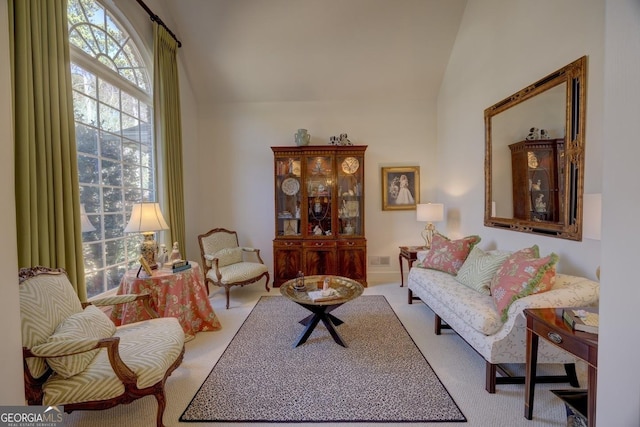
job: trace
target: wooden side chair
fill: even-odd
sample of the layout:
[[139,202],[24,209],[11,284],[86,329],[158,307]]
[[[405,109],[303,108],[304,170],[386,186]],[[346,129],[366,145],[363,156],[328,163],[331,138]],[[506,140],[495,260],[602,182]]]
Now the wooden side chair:
[[244,286],[258,281],[265,277],[265,289],[269,291],[269,277],[268,269],[261,258],[259,249],[244,247],[239,247],[237,232],[221,228],[216,228],[198,236],[205,280],[209,292],[209,284],[225,288],[226,298],[226,308],[229,309],[230,288],[234,286]]
[[83,303],[78,298],[64,270],[35,267],[20,269],[20,300],[25,392],[29,405],[52,406],[64,405],[64,411],[105,409],[121,404],[126,404],[145,396],[154,396],[158,404],[156,426],[161,427],[166,401],[164,386],[168,376],[181,364],[184,353],[184,332],[176,318],[155,318],[117,327],[98,306],[126,303],[141,299],[147,310],[156,316],[149,304],[149,295],[120,295]]

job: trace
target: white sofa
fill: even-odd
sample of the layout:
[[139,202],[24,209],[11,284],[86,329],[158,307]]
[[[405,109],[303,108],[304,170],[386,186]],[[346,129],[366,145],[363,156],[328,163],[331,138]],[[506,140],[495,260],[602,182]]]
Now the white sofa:
[[[498,365],[512,363],[525,363],[526,355],[526,323],[523,313],[524,308],[551,307],[590,306],[597,305],[599,298],[599,284],[586,278],[561,274],[557,274],[555,284],[551,290],[527,296],[517,300],[509,307],[507,320],[503,323],[490,295],[485,295],[458,282],[455,277],[447,273],[419,267],[412,267],[408,277],[408,304],[419,298],[435,313],[435,332],[438,336],[443,328],[450,327],[482,356],[486,362],[486,390],[490,393],[495,393],[496,384],[524,382],[522,377],[511,377]],[[578,386],[575,371],[575,360],[573,356],[541,339],[538,352],[538,363],[564,363],[568,376],[562,377],[574,386]],[[549,382],[559,378],[547,378],[540,380]],[[498,371],[502,376],[498,377]]]

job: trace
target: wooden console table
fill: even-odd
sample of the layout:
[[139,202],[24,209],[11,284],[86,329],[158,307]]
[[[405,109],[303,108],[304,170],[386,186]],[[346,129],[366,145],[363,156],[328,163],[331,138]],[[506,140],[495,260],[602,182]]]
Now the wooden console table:
[[403,258],[407,260],[408,266],[410,270],[413,264],[417,259],[417,254],[418,252],[426,250],[426,247],[422,246],[400,246],[399,261],[401,277],[401,283],[400,287],[403,287],[404,282],[403,267]]
[[596,419],[597,369],[598,335],[574,331],[562,318],[562,308],[542,308],[540,309],[525,309],[524,313],[527,323],[526,341],[527,348],[526,359],[525,394],[525,418],[532,420],[537,358],[539,336],[588,363],[587,412],[586,416],[589,427],[594,427]]

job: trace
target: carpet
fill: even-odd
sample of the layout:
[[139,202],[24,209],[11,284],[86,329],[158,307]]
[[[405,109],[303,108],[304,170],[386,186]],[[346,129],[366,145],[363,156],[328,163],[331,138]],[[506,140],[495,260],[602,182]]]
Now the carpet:
[[305,344],[292,348],[304,327],[298,322],[309,314],[306,309],[281,296],[262,296],[181,416],[181,422],[466,422],[465,417],[413,341],[385,298],[381,296],[362,296],[335,309],[332,313],[345,322],[336,328],[349,347],[344,348],[336,344],[323,325],[319,324]]

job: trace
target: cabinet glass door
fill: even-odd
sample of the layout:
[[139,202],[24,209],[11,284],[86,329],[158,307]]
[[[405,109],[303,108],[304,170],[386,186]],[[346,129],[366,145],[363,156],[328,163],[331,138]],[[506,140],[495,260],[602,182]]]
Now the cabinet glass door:
[[363,199],[363,157],[359,156],[337,156],[337,174],[338,208],[339,228],[338,233],[343,236],[362,236],[364,232],[363,227],[362,213],[364,212]]
[[278,236],[295,236],[301,234],[301,202],[302,198],[301,177],[301,157],[287,157],[285,158],[276,158],[275,166],[276,170],[276,210],[277,214],[276,225]]
[[305,170],[307,186],[306,191],[306,199],[305,209],[307,229],[307,235],[312,236],[330,236],[334,233],[332,221],[332,157],[325,156],[306,157],[306,170]]

